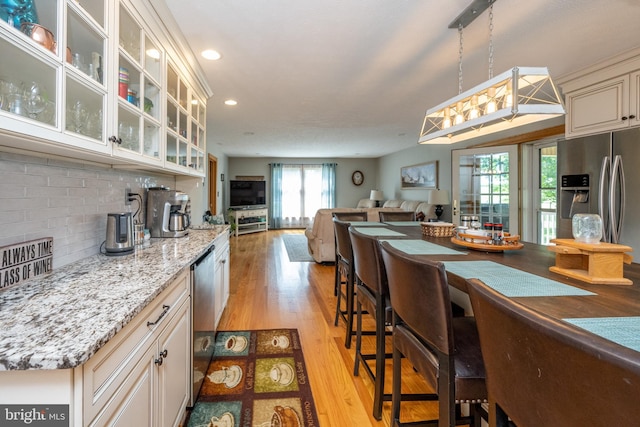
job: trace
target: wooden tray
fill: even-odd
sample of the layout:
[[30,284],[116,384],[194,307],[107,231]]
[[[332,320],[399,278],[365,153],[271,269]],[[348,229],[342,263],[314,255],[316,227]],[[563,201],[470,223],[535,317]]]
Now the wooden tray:
[[[480,236],[461,233],[451,238],[452,243],[472,249],[481,251],[492,252],[501,252],[511,250],[517,250],[523,248],[524,246],[519,240],[520,235],[510,235],[506,232],[503,238],[503,245],[497,245],[489,244],[490,237],[486,236]],[[473,239],[473,242],[466,241],[465,239]],[[479,240],[486,242],[486,243],[476,242]]]

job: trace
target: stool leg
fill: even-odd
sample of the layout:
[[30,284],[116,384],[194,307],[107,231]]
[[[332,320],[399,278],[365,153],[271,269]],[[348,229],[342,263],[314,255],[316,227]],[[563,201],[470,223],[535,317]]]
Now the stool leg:
[[385,371],[385,307],[384,300],[378,296],[376,303],[376,317],[375,321],[376,325],[376,369],[374,389],[374,396],[373,415],[376,420],[380,420],[381,418],[384,391]]
[[346,281],[346,327],[345,346],[348,350],[350,348],[353,334],[354,303],[355,290],[353,277],[354,275],[353,271],[348,273]]
[[355,355],[354,372],[354,376],[359,376],[359,367],[361,359],[361,348],[362,326],[362,304],[358,300],[357,304],[356,325],[356,344]]

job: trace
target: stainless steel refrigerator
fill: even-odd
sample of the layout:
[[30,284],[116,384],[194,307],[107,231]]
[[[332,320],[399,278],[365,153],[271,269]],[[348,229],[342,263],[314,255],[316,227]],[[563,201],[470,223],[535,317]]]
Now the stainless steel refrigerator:
[[602,217],[604,229],[603,240],[631,246],[636,254],[640,252],[640,129],[631,129],[612,133],[560,141],[557,146],[558,184],[559,189],[557,223],[557,238],[572,238],[571,219],[575,213],[596,213]]

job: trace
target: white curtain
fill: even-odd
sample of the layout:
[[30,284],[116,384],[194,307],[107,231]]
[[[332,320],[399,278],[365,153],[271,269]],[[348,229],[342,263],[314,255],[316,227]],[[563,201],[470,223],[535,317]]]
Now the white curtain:
[[271,203],[270,210],[271,216],[270,227],[275,228],[305,228],[311,224],[317,210],[321,208],[335,207],[335,163],[319,165],[305,164],[283,164],[275,163],[270,165],[272,169],[271,190]]

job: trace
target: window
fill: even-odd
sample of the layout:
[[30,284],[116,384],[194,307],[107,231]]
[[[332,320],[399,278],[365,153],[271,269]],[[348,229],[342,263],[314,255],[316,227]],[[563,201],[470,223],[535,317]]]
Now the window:
[[536,243],[544,245],[550,244],[550,240],[556,238],[556,217],[557,195],[557,153],[555,141],[554,143],[535,147],[538,159],[538,173],[536,174],[538,179],[537,216],[537,239]]
[[318,209],[333,207],[335,196],[335,164],[329,163],[319,165],[305,164],[283,164],[275,163],[271,165],[272,171],[271,190],[270,223],[272,228],[305,228],[311,224]]

